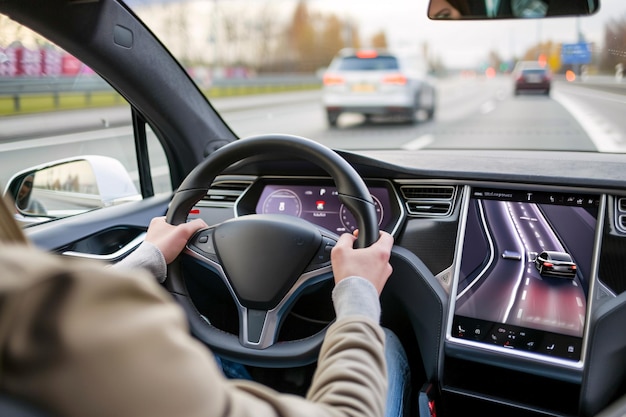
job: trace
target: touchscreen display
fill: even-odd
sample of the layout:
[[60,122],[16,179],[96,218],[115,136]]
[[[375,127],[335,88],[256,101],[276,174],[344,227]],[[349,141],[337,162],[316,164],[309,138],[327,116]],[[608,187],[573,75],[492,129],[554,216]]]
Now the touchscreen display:
[[464,239],[458,274],[451,337],[514,350],[519,350],[576,361],[580,359],[590,280],[593,275],[592,262],[600,198],[593,195],[514,191],[474,188],[471,193],[465,227]]

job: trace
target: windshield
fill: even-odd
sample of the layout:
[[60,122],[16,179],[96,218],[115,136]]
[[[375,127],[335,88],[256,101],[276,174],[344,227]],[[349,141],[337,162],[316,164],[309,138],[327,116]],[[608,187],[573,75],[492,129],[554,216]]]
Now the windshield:
[[[289,0],[168,1],[132,0],[130,6],[155,32],[185,66],[238,137],[271,132],[289,133],[311,138],[337,149],[492,149],[565,150],[595,152],[625,152],[626,134],[623,65],[626,55],[626,4],[621,0],[602,0],[599,10],[591,16],[481,21],[444,21],[427,18],[427,0],[392,0],[381,2],[314,0],[305,1]],[[421,63],[422,71],[403,70],[393,79],[366,77],[368,69],[392,67],[392,63],[405,56]],[[516,77],[513,70],[520,61],[548,69],[549,78],[539,74]],[[358,58],[359,51],[388,50],[393,56]],[[337,62],[337,57],[347,47],[355,52]],[[352,70],[355,74],[342,74],[341,70]]]

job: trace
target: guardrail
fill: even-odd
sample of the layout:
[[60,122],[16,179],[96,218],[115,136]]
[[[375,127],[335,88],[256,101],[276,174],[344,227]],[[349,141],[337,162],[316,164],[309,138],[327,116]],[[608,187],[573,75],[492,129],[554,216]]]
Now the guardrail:
[[124,102],[123,98],[107,83],[101,78],[97,76],[81,76],[77,77],[24,77],[0,78],[0,114],[4,115],[58,109],[87,107],[105,105],[116,105]]
[[[83,75],[76,77],[0,77],[0,115],[13,115],[43,111],[92,107],[115,106],[126,102],[106,81],[99,77],[92,75]],[[287,74],[264,74],[264,75],[245,78],[221,78],[213,80],[202,89],[207,97],[212,98],[319,89],[322,81],[315,75]],[[610,76],[591,76],[585,79],[578,80],[572,84],[626,95],[626,79],[621,82]]]
[[[0,115],[27,113],[35,111],[117,105],[125,102],[123,98],[105,81],[100,77],[92,75],[75,77],[30,77],[0,78]],[[275,74],[244,78],[226,78],[212,80],[208,86],[202,90],[209,97],[221,97],[239,95],[255,94],[314,89],[319,88],[322,80],[313,75],[285,74]]]

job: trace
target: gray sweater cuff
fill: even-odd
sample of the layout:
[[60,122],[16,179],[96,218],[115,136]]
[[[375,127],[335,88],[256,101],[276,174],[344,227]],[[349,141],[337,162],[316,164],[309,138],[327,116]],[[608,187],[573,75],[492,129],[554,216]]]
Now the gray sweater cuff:
[[159,283],[163,283],[167,276],[167,265],[164,256],[158,248],[150,242],[144,241],[141,245],[125,258],[112,266],[115,268],[122,268],[126,269],[143,268],[148,270],[156,278]]
[[381,313],[381,309],[378,292],[372,283],[362,277],[352,276],[340,281],[333,290],[332,296],[337,319],[357,315],[364,316],[372,320],[377,323],[379,323]]

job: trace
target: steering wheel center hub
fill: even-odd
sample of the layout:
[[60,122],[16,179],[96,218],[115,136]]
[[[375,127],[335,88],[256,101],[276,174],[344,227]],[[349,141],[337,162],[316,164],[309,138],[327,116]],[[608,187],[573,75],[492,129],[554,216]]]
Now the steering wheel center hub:
[[228,279],[240,303],[247,308],[269,310],[275,307],[284,297],[309,264],[321,245],[322,237],[318,229],[311,224],[301,219],[284,215],[269,215],[250,215],[220,224],[215,230],[214,237],[216,251]]

